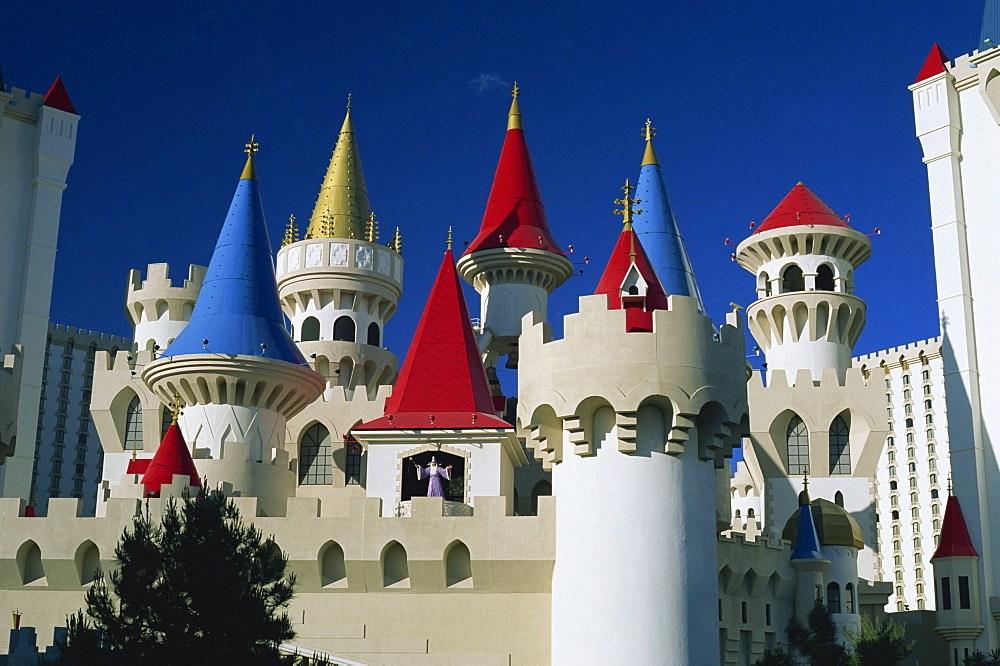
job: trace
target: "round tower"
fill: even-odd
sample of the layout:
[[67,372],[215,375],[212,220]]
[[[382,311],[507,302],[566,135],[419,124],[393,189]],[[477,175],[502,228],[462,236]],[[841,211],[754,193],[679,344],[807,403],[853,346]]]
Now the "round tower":
[[834,368],[841,378],[851,363],[851,351],[865,325],[866,303],[854,295],[854,270],[871,256],[871,243],[867,236],[853,229],[804,185],[799,182],[746,240],[738,246],[736,256],[741,266],[757,276],[757,300],[746,309],[750,331],[767,356],[768,375],[780,368],[793,377],[798,369],[809,369],[815,380],[820,380],[823,368]]
[[177,398],[186,405],[179,422],[186,441],[193,447],[199,470],[214,482],[229,484],[231,493],[256,497],[263,515],[284,515],[286,497],[293,495],[296,480],[283,445],[287,421],[319,396],[325,383],[310,367],[287,332],[276,293],[271,250],[259,194],[253,157],[256,147],[252,139],[248,147],[249,155],[190,321],[159,358],[146,366],[140,377],[165,404]]
[[134,329],[134,350],[166,349],[184,328],[190,319],[205,276],[206,266],[190,265],[187,279],[179,286],[175,286],[169,276],[169,264],[148,264],[145,279],[139,269],[130,270],[127,288],[125,313]]
[[370,208],[349,107],[304,239],[299,241],[292,219],[277,258],[278,291],[283,310],[291,322],[293,339],[330,386],[341,385],[350,392],[361,388],[373,393],[378,385],[390,384],[396,376],[398,358],[383,346],[384,326],[395,312],[402,292],[402,272],[401,241],[398,227],[386,245],[380,243],[378,224]]
[[551,472],[556,505],[556,558],[552,579],[552,664],[592,663],[718,663],[716,470],[724,466],[747,421],[744,329],[737,313],[728,315],[728,323],[716,331],[694,297],[671,295],[668,299],[630,223],[632,201],[627,193],[622,201],[627,221],[595,294],[580,298],[580,312],[566,317],[564,339],[556,340],[537,312],[527,318],[520,340],[518,423],[535,454]]
[[457,267],[462,278],[476,289],[481,297],[480,350],[486,354],[486,367],[494,367],[500,355],[508,355],[507,367],[518,367],[517,339],[521,332],[521,318],[529,312],[537,310],[547,320],[548,295],[567,280],[573,272],[572,265],[551,234],[525,139],[518,100],[519,90],[515,83],[505,140],[480,230],[459,261]]

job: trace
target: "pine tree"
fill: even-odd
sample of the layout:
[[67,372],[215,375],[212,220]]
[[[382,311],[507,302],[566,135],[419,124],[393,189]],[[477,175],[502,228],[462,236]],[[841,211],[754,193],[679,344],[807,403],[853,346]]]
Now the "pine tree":
[[849,659],[847,648],[837,641],[837,627],[825,603],[818,598],[808,616],[808,626],[804,626],[794,617],[790,619],[786,631],[791,648],[807,659],[810,666],[847,666]]
[[906,626],[891,619],[879,618],[869,615],[861,615],[860,631],[849,629],[845,633],[845,639],[851,646],[853,653],[853,662],[859,666],[894,666],[906,658],[912,651],[915,641],[906,641]]
[[264,539],[257,528],[243,523],[235,505],[217,492],[206,496],[169,504],[159,525],[147,515],[136,517],[131,530],[126,529],[115,551],[117,568],[109,574],[110,586],[102,574],[86,594],[86,618],[80,613],[69,621],[70,632],[64,652],[64,663],[143,664],[178,664],[178,658],[213,664],[275,664],[288,662],[278,655],[279,644],[295,636],[285,609],[293,595],[294,575],[285,576],[287,561],[271,537]]

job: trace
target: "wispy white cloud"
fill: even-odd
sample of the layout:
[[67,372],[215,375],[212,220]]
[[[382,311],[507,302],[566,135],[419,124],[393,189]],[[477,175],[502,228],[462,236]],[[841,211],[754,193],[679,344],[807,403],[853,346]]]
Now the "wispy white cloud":
[[511,84],[497,75],[489,73],[481,73],[469,80],[467,84],[470,89],[474,91],[476,95],[482,95],[498,88],[504,89],[509,88]]

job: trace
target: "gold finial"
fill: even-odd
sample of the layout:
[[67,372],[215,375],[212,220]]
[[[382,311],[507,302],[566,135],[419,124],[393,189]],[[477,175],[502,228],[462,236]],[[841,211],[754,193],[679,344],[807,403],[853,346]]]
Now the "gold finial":
[[399,227],[396,227],[394,237],[392,243],[393,248],[397,253],[401,254],[402,243],[400,230]]
[[178,393],[175,392],[172,401],[167,406],[171,413],[172,417],[172,424],[176,424],[178,421],[178,417],[182,414],[182,410],[185,405]]
[[379,238],[378,227],[378,223],[375,217],[375,213],[371,212],[369,216],[366,232],[366,237],[369,242],[378,242]]
[[352,107],[352,94],[348,92],[346,108],[349,113]]
[[659,165],[658,159],[652,144],[652,137],[657,135],[655,130],[652,126],[651,121],[648,117],[642,132],[646,142],[645,150],[641,166],[652,165]]
[[513,98],[508,117],[508,130],[515,129],[523,130],[523,125],[518,100],[520,93],[520,89],[515,81],[511,92],[512,98]]
[[299,232],[298,227],[295,223],[296,218],[293,213],[289,218],[282,241],[281,248],[299,241]]
[[632,226],[632,218],[633,214],[642,214],[642,210],[632,208],[633,204],[641,203],[641,200],[631,198],[630,194],[634,187],[630,185],[630,180],[626,179],[624,187],[621,189],[626,193],[622,199],[617,199],[613,202],[624,207],[621,209],[615,209],[614,214],[623,216],[626,230],[631,230]]
[[[447,238],[447,251],[451,251],[453,243],[453,233],[452,226],[449,226]],[[516,89],[516,83],[515,85],[515,91]]]
[[259,150],[259,145],[255,140],[255,135],[252,134],[251,138],[245,145],[244,151],[248,154],[247,162],[239,180],[248,179],[256,181],[258,180],[254,164],[254,156]]

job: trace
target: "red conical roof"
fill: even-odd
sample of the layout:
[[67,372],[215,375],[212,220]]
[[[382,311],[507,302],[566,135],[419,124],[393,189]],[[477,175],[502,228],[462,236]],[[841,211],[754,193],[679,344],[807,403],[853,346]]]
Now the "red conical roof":
[[146,495],[158,496],[162,485],[173,483],[173,475],[186,475],[190,478],[190,486],[201,487],[201,481],[185,441],[178,425],[174,422],[169,427],[155,454],[151,460],[140,483],[145,485]]
[[954,496],[950,496],[947,501],[946,510],[940,535],[939,544],[931,560],[953,557],[978,557],[978,554],[971,540],[958,499]]
[[465,254],[480,250],[504,247],[533,248],[564,254],[550,233],[540,192],[522,129],[508,129],[479,233],[466,250]]
[[831,209],[808,188],[800,182],[790,191],[778,205],[761,223],[753,233],[758,233],[769,230],[802,225],[817,225],[849,228],[849,224]]
[[509,428],[513,426],[496,417],[492,395],[473,332],[465,300],[462,293],[450,248],[445,255],[396,383],[385,405],[385,416],[358,426],[353,430]]
[[58,76],[43,99],[43,105],[52,108],[76,114],[76,111],[62,81],[61,77]]
[[[646,254],[638,237],[631,225],[627,225],[621,233],[594,294],[604,294],[608,296],[609,309],[626,309],[626,331],[652,331],[652,311],[658,309],[667,309],[667,297],[654,269]],[[634,264],[647,286],[645,298],[631,297],[636,303],[629,303],[630,298],[626,295],[626,302],[623,303],[621,287]]]
[[918,83],[924,80],[946,71],[946,64],[950,61],[936,42],[932,47],[914,83]]

